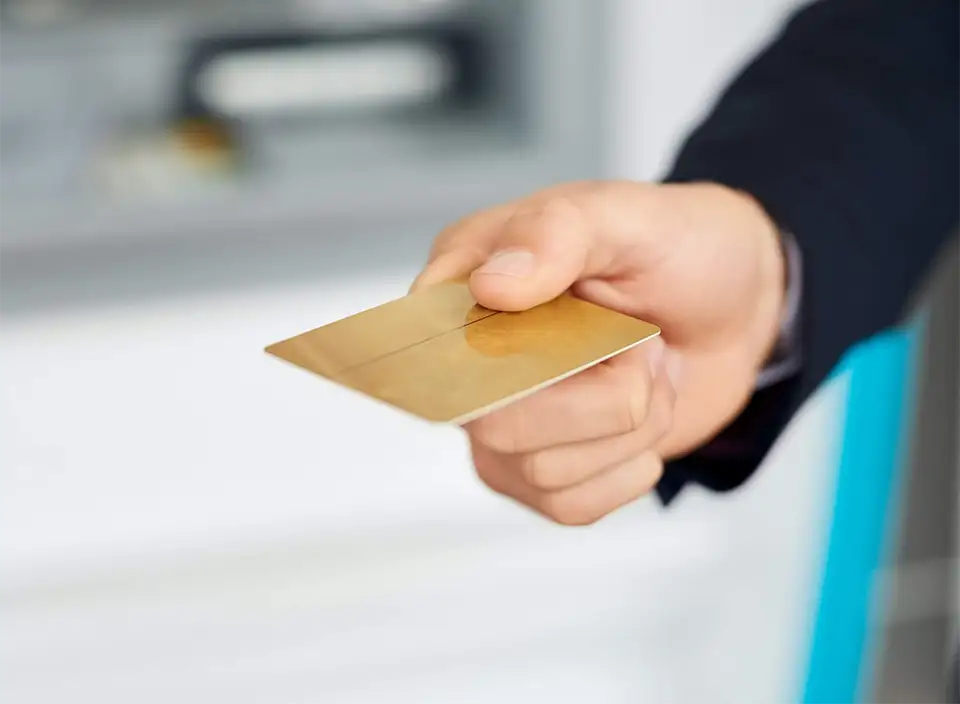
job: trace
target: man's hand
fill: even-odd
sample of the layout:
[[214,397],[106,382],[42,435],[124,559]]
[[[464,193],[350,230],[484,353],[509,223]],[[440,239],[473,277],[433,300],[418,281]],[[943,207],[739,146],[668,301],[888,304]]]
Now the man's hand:
[[469,285],[476,300],[488,308],[507,311],[528,309],[571,289],[577,296],[660,325],[662,336],[465,426],[478,475],[491,487],[564,524],[585,525],[648,492],[660,478],[663,460],[685,454],[710,440],[737,416],[751,397],[757,375],[774,344],[783,304],[785,269],[776,229],[760,207],[746,195],[713,184],[651,185],[626,182],[568,183],[470,216],[448,228],[436,238],[427,266],[414,283],[413,289],[472,272]]

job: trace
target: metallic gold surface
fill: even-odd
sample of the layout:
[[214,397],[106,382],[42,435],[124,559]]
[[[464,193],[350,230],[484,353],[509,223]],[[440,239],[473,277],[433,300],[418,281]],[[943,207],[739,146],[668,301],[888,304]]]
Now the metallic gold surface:
[[269,346],[267,352],[321,376],[430,421],[464,423],[610,357],[659,334],[658,327],[565,294],[531,310],[515,313],[496,312],[475,305],[465,282],[451,282],[435,286]]

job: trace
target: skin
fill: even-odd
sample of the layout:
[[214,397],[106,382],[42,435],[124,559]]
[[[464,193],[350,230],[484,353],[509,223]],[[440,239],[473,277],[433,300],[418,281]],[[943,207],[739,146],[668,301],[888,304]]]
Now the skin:
[[427,264],[414,283],[413,290],[469,273],[472,295],[484,307],[507,311],[525,310],[569,290],[587,300],[654,323],[662,327],[662,338],[642,345],[465,426],[477,474],[489,487],[564,525],[587,525],[649,492],[661,477],[664,460],[684,455],[708,442],[732,421],[746,405],[775,340],[784,304],[785,266],[776,228],[760,206],[748,195],[714,184],[659,185],[629,182],[580,182],[560,185],[468,216],[443,230],[434,241]]

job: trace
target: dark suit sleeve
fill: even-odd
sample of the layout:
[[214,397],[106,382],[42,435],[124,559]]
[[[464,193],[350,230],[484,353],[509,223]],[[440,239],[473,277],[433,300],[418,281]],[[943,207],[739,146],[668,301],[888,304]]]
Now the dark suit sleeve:
[[795,411],[830,372],[846,349],[858,341],[897,323],[903,307],[958,219],[958,132],[960,125],[958,110],[960,2],[924,0],[828,0],[808,5],[793,16],[776,39],[735,79],[707,118],[689,137],[666,181],[713,181],[752,193],[779,224],[795,236],[803,260],[802,370],[797,377],[757,393],[741,417],[704,449],[669,465],[657,491],[667,502],[689,481],[717,490],[735,489],[752,474]]

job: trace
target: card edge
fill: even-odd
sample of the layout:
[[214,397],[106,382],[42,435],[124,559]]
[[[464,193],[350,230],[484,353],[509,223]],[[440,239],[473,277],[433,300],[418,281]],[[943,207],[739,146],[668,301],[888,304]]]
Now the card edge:
[[[662,331],[658,326],[648,322],[654,329],[652,333],[642,338],[614,351],[555,377],[516,394],[499,400],[480,409],[475,410],[450,420],[441,420],[429,421],[435,423],[461,426],[501,409],[588,369],[661,335]],[[424,417],[414,414],[418,418]]]

